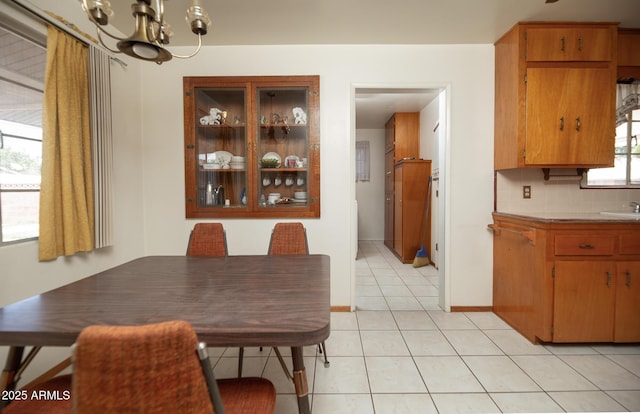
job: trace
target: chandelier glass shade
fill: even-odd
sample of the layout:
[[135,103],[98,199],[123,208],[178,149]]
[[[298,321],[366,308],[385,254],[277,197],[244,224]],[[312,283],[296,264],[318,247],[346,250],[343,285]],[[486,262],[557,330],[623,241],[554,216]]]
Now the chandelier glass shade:
[[[109,19],[114,13],[109,0],[79,0],[84,10],[97,29],[98,37],[102,46],[115,53],[124,53],[135,58],[160,64],[173,58],[189,58],[195,56],[199,51],[202,44],[201,37],[206,34],[211,21],[206,11],[202,6],[202,0],[189,0],[189,6],[185,18],[192,31],[198,38],[198,45],[195,51],[188,55],[174,55],[164,47],[170,43],[173,32],[164,15],[164,0],[136,0],[131,6],[131,11],[135,21],[134,33],[127,37],[117,36],[109,32],[106,28],[109,24]],[[102,34],[110,37],[116,41],[116,49],[107,45],[104,40]]]

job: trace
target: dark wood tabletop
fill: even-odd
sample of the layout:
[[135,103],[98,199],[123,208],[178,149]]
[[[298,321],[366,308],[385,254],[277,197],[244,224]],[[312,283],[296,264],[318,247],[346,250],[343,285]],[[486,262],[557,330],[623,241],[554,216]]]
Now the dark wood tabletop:
[[83,328],[93,324],[136,325],[178,319],[190,321],[200,340],[211,346],[288,346],[297,347],[322,343],[330,334],[330,261],[328,256],[320,255],[304,256],[237,256],[219,257],[151,256],[137,259],[70,284],[7,306],[0,309],[0,345],[25,346],[67,346],[73,343]]

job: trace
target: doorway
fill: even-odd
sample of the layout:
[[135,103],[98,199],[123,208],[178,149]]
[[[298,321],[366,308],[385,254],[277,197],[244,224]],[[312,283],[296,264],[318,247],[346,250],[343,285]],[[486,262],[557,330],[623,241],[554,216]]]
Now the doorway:
[[[425,246],[438,273],[439,287],[438,305],[445,310],[449,310],[446,279],[445,224],[445,164],[448,130],[447,111],[448,113],[447,92],[448,86],[438,86],[402,88],[394,86],[353,86],[352,91],[352,141],[352,148],[355,155],[356,141],[368,141],[370,152],[370,182],[354,182],[353,236],[355,251],[352,272],[352,306],[354,310],[357,292],[356,259],[358,241],[384,240],[384,138],[385,124],[394,112],[420,112],[420,158],[432,160],[432,174],[433,178],[431,211],[432,215],[432,246]],[[355,158],[353,162],[355,172]]]

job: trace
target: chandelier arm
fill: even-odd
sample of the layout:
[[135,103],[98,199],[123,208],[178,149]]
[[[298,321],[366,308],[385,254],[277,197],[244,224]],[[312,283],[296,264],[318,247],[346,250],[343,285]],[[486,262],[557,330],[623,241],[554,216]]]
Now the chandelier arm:
[[100,24],[89,11],[89,5],[87,4],[87,0],[81,0],[83,9],[87,15],[90,21],[93,23],[97,30],[98,36],[99,36],[101,32],[112,38],[119,41],[125,39],[125,37],[122,37],[116,36],[112,34],[108,31],[103,28],[103,25]]
[[102,26],[98,24],[91,19],[92,23],[93,22],[96,27],[98,35],[100,35],[100,33],[102,33],[115,40],[120,41],[126,39],[126,37],[120,37],[112,34],[108,31],[102,28]]
[[170,52],[172,56],[173,57],[183,59],[187,59],[192,57],[196,55],[200,50],[202,45],[201,36],[202,35],[198,34],[198,45],[195,51],[188,55],[177,55]]
[[97,31],[97,35],[100,42],[102,46],[106,48],[108,50],[113,53],[122,53],[122,51],[115,49],[110,48],[103,40],[101,35],[102,31],[98,29]]

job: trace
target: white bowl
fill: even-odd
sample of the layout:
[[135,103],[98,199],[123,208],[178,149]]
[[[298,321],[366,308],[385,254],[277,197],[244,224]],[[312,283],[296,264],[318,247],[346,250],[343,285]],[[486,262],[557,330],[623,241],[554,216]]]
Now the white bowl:
[[234,162],[243,163],[245,162],[245,157],[241,156],[231,156],[230,161],[230,163],[236,163]]
[[294,192],[294,198],[297,199],[302,200],[307,198],[307,192]]

